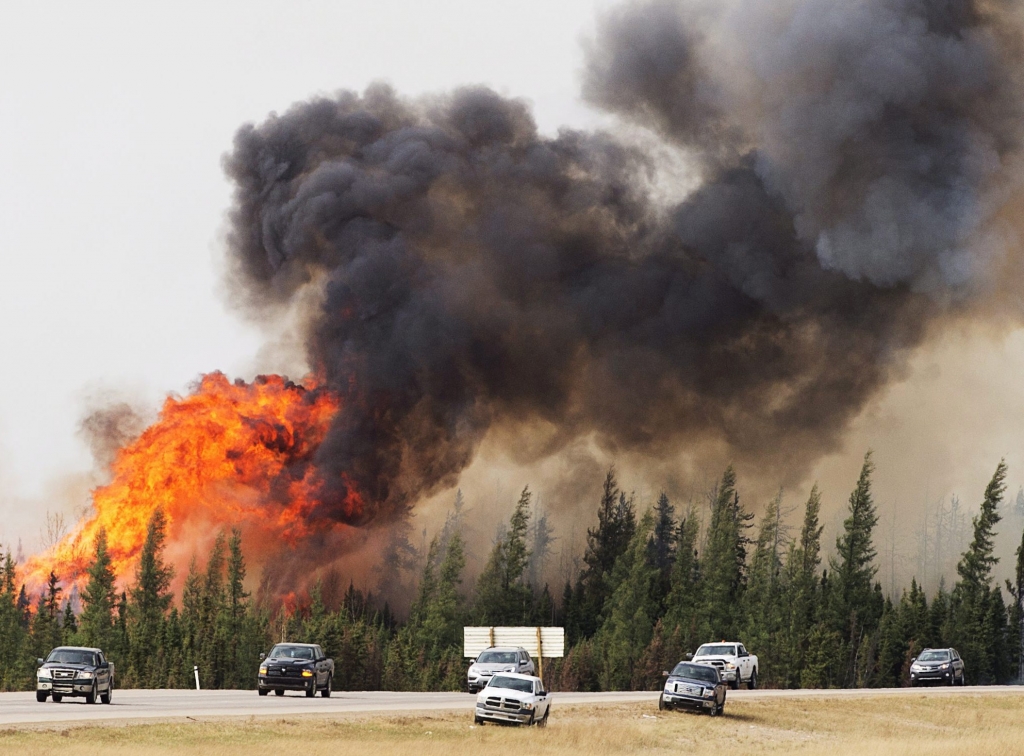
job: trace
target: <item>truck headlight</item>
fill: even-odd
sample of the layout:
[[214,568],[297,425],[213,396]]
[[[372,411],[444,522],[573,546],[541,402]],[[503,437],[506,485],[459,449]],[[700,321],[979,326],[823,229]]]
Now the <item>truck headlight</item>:
[[311,670],[305,669],[301,671],[301,676],[305,678],[312,677],[313,675],[313,671]]
[[736,665],[731,663],[724,664],[726,669],[732,670],[736,669]]
[[715,692],[715,688],[704,688],[703,697],[710,698],[714,696]]
[[922,670],[923,669],[921,665],[917,664],[912,664],[910,669],[914,672],[918,672]]
[[266,675],[268,671],[268,669],[266,665],[259,667],[259,674]]
[[37,670],[37,679],[50,679],[51,675],[49,669],[42,669]]
[[526,702],[522,703],[522,708],[527,710],[531,710],[534,708],[534,704],[529,702]]
[[79,679],[91,679],[94,677],[94,673],[89,671],[81,671],[77,674]]
[[942,664],[939,668],[940,670],[944,670],[946,669],[950,666],[949,663],[944,663],[946,664]]

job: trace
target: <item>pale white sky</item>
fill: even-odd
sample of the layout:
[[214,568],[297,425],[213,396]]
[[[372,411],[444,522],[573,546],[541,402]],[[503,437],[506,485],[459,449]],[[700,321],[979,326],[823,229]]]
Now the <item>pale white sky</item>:
[[102,390],[124,391],[155,404],[166,391],[182,391],[199,373],[216,369],[249,377],[262,337],[226,308],[220,289],[221,233],[230,190],[219,165],[237,127],[304,98],[384,79],[409,95],[478,82],[532,101],[542,129],[553,132],[559,124],[587,125],[595,118],[578,102],[579,40],[594,23],[596,0],[522,0],[516,3],[454,0],[427,3],[404,0],[268,3],[247,1],[208,3],[7,3],[0,26],[0,447],[0,516],[25,519],[57,477],[88,467],[90,458],[75,432],[88,396]]
[[[75,432],[89,397],[104,390],[123,391],[155,407],[166,391],[183,391],[199,373],[220,369],[233,376],[252,377],[263,337],[226,307],[220,290],[221,235],[231,192],[219,165],[237,127],[307,97],[384,79],[409,95],[480,82],[532,101],[540,127],[551,133],[561,124],[589,126],[599,119],[578,101],[579,44],[608,0],[437,1],[388,0],[319,2],[105,3],[6,3],[0,22],[0,544],[23,534],[30,549],[46,509],[67,507],[60,479],[89,469],[89,456]],[[1018,377],[1024,373],[1024,334],[953,333],[911,362],[904,382],[892,386],[852,427],[847,452],[821,460],[815,470],[837,517],[866,447],[878,450],[880,501],[893,510],[923,499],[922,486],[934,495],[956,490],[975,503],[998,458],[1007,454],[1013,482],[1021,479],[1020,419],[1024,412]],[[914,532],[917,503],[896,522],[897,529]],[[509,491],[521,488],[527,472],[507,480]],[[87,488],[78,483],[74,496],[87,501]]]

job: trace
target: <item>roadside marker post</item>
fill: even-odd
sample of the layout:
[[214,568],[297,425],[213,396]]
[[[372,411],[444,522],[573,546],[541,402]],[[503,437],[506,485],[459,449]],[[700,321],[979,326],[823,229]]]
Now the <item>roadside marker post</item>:
[[199,691],[200,689],[200,685],[198,667],[197,665],[194,665],[194,673],[196,685],[196,690]]

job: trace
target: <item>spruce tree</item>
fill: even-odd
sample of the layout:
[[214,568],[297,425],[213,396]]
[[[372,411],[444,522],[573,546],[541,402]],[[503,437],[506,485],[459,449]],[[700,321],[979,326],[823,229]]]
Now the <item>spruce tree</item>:
[[855,685],[858,655],[865,637],[877,626],[881,607],[877,605],[872,585],[877,569],[873,563],[876,553],[873,543],[873,531],[878,519],[871,492],[871,478],[874,468],[870,451],[865,456],[858,482],[849,499],[849,514],[844,523],[844,530],[837,539],[835,556],[830,559],[831,575],[831,590],[828,598],[833,629],[842,640],[847,660],[843,684],[848,686]]
[[[1009,631],[1012,642],[1010,647],[1016,679],[1020,683],[1024,683],[1024,531],[1022,531],[1022,540],[1016,551],[1015,578],[1013,582],[1007,580],[1006,585],[1008,592],[1013,599],[1009,614]],[[1019,491],[1018,499],[1022,496]]]
[[605,603],[613,588],[611,581],[614,564],[628,546],[636,527],[635,516],[631,499],[627,499],[624,493],[618,489],[613,469],[609,469],[604,482],[602,495],[598,510],[598,524],[596,529],[587,529],[587,546],[584,556],[585,569],[581,577],[582,593],[578,598],[580,634],[584,637],[591,637],[597,630],[600,624]]
[[654,524],[649,541],[650,561],[659,572],[655,588],[655,595],[659,608],[659,614],[664,612],[666,599],[671,587],[671,577],[676,547],[676,536],[675,509],[664,492],[662,492],[653,510]]
[[761,521],[758,536],[749,571],[747,589],[744,596],[744,603],[746,630],[744,636],[746,645],[757,652],[761,669],[765,675],[765,680],[775,685],[783,682],[782,677],[785,654],[783,646],[784,610],[783,612],[781,573],[783,565],[781,557],[782,539],[781,506],[782,496],[781,492],[769,502]]
[[109,552],[106,529],[101,528],[97,534],[95,542],[95,557],[87,572],[88,580],[81,596],[83,607],[80,619],[80,633],[84,645],[102,648],[116,664],[121,661],[113,651],[114,612],[117,599],[115,589],[115,577]]
[[783,614],[781,636],[779,647],[781,670],[775,676],[775,682],[784,687],[797,687],[808,650],[809,639],[815,620],[816,611],[819,607],[818,576],[817,571],[822,560],[820,555],[822,527],[819,521],[821,498],[817,483],[812,488],[805,506],[805,512],[798,542],[791,544],[786,560],[782,582],[782,597],[780,601]]
[[162,509],[157,508],[147,524],[147,533],[141,552],[135,583],[130,592],[127,631],[130,648],[129,670],[133,684],[141,686],[159,684],[162,673],[162,651],[160,642],[163,636],[163,625],[173,597],[169,589],[174,570],[163,561],[163,552],[166,535],[166,519]]
[[530,515],[530,503],[531,495],[527,486],[523,491],[510,519],[508,527],[498,538],[487,562],[477,581],[475,607],[476,620],[484,625],[520,625],[530,621],[533,613],[531,587],[523,581],[530,554],[527,542]]
[[725,472],[719,484],[712,511],[706,550],[701,561],[701,598],[699,606],[700,636],[706,638],[718,638],[735,637],[740,630],[739,605],[745,585],[745,557],[748,540],[744,533],[753,517],[743,511],[736,488],[735,470],[730,466]]
[[993,612],[992,570],[999,560],[994,554],[995,527],[1000,520],[999,509],[1005,490],[1006,464],[1001,460],[987,487],[978,515],[973,518],[973,538],[957,567],[958,579],[950,598],[950,641],[960,652],[964,660],[968,679],[972,682],[993,682],[1000,671],[995,666],[997,660],[993,655],[997,647],[996,634],[1004,631],[991,625],[999,620],[999,612]]
[[679,524],[676,533],[675,557],[670,580],[670,589],[665,601],[666,607],[662,622],[666,638],[666,651],[668,664],[681,659],[685,653],[694,651],[698,642],[697,614],[700,597],[700,568],[697,550],[697,541],[699,534],[699,523],[694,512],[690,511]]
[[604,661],[601,679],[603,690],[621,690],[633,687],[636,662],[651,641],[658,608],[655,597],[658,569],[651,562],[648,541],[653,531],[654,519],[648,512],[642,518],[627,549],[615,564],[613,579],[615,588],[607,604],[607,616],[597,637]]

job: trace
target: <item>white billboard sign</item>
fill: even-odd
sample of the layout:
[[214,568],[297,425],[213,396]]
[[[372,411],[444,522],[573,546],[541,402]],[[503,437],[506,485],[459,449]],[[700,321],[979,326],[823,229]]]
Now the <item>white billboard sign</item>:
[[564,628],[560,627],[464,627],[464,657],[474,658],[488,648],[495,646],[524,647],[533,658],[558,658],[564,656]]

